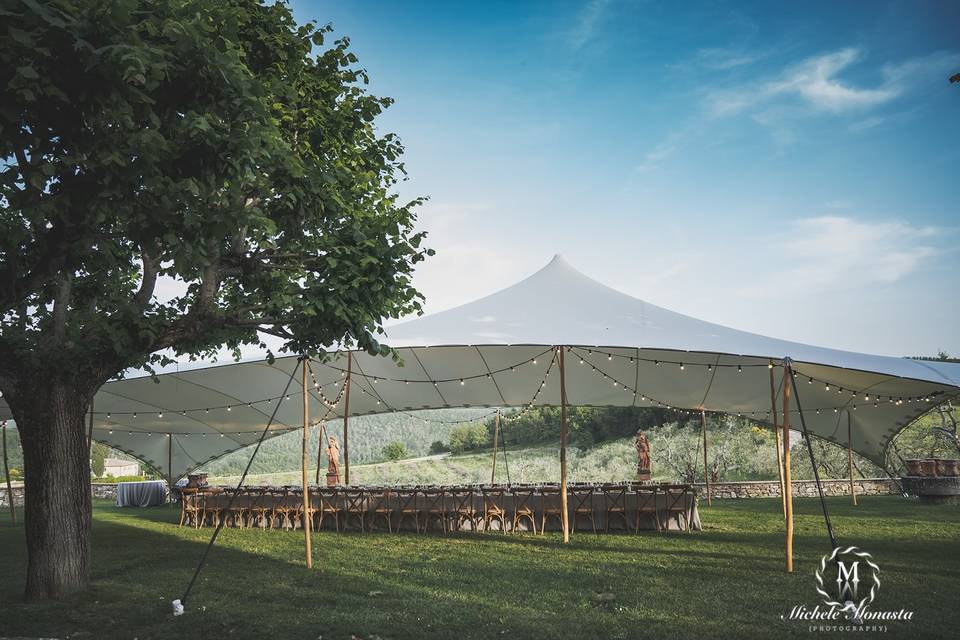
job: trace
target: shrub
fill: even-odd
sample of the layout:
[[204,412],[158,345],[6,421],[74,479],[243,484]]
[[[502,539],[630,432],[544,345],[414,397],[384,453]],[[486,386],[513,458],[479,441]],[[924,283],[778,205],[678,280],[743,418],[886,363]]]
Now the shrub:
[[431,444],[429,448],[429,454],[436,454],[443,453],[451,450],[443,441],[439,440],[434,440]]
[[406,446],[402,441],[393,441],[384,446],[382,452],[385,459],[391,461],[399,460],[405,458],[408,454]]

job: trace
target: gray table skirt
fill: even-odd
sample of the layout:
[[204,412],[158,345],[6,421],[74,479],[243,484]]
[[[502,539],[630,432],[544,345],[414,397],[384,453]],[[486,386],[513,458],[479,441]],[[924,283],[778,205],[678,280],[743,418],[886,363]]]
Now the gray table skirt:
[[[384,505],[391,511],[390,526],[393,530],[442,529],[444,519],[450,531],[459,525],[462,530],[486,530],[488,523],[484,517],[485,505],[484,496],[478,493],[473,498],[474,519],[464,518],[461,522],[453,499],[446,496],[443,507],[444,516],[428,513],[422,502],[415,513],[401,513],[405,500],[393,495],[384,504],[372,491],[351,509],[345,496],[340,494],[333,501],[311,490],[311,507],[314,511],[314,527],[321,519],[321,505],[336,506],[338,514],[326,513],[322,519],[322,529],[359,529],[362,511],[363,528],[388,529],[385,513],[377,513],[373,510]],[[628,494],[625,514],[607,511],[612,504],[611,497],[602,493],[591,496],[583,512],[575,513],[572,494],[568,502],[569,523],[572,531],[606,531],[609,512],[610,530],[654,530],[659,525],[662,530],[682,530],[688,526],[692,530],[702,530],[696,497],[691,490],[673,512],[668,512],[668,497],[660,492],[656,499],[656,513],[645,511],[637,519],[636,497]],[[227,526],[262,528],[301,528],[302,494],[295,489],[263,494],[256,491],[242,493],[235,498],[230,513],[226,511],[230,498],[228,492],[196,496],[192,502],[204,517],[204,524],[211,525],[225,517]],[[544,505],[550,502],[558,505],[556,496],[535,495],[532,500],[533,518],[537,530],[556,531],[562,528],[558,514],[551,514],[544,520]],[[515,497],[508,493],[498,501],[504,513],[503,522],[506,532],[514,529]],[[530,531],[530,518],[523,517],[517,520],[517,531]],[[489,520],[489,530],[500,530],[500,517]],[[197,525],[195,513],[187,513],[183,522]]]
[[134,506],[138,507],[157,506],[165,503],[167,494],[167,486],[165,481],[145,481],[141,482],[122,482],[117,485],[117,506],[122,507]]

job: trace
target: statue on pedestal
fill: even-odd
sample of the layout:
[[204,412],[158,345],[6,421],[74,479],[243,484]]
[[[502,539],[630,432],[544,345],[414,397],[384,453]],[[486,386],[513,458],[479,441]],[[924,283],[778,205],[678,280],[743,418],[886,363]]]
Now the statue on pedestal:
[[642,430],[638,430],[635,439],[635,445],[638,457],[637,472],[637,477],[639,481],[649,481],[651,477],[650,442]]
[[336,437],[332,435],[328,437],[328,446],[326,451],[328,459],[328,470],[326,476],[327,482],[327,486],[337,486],[340,482],[340,449]]

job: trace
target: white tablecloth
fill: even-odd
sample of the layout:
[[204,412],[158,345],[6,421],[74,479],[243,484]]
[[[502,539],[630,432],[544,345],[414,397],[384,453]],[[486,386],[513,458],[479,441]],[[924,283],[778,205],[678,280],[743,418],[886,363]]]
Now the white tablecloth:
[[117,484],[117,506],[121,507],[132,506],[144,507],[162,505],[166,501],[167,488],[166,481],[144,481],[142,482],[123,482]]

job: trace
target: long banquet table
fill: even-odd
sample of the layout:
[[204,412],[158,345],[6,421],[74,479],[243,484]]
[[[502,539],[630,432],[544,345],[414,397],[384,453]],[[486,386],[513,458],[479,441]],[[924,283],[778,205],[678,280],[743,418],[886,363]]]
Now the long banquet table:
[[[518,508],[527,507],[537,530],[560,531],[559,485],[468,485],[452,487],[310,487],[313,527],[325,529],[402,530],[499,530],[501,525],[500,511],[504,530],[530,531],[530,517],[521,517],[514,528]],[[610,530],[702,530],[695,490],[689,485],[610,483],[606,484],[574,484],[568,486],[568,515],[571,529],[579,532],[606,531],[609,514]],[[181,525],[214,526],[222,519],[225,526],[257,528],[296,529],[302,526],[303,502],[300,487],[244,486],[237,492],[231,488],[214,487],[183,490]],[[640,504],[644,510],[637,516]]]

